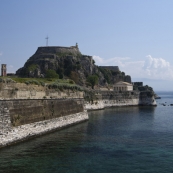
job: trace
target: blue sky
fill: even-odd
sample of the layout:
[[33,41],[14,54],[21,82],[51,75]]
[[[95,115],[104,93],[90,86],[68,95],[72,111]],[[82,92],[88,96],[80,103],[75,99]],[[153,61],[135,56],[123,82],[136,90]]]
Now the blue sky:
[[46,36],[49,35],[49,46],[72,46],[77,42],[82,53],[93,56],[97,65],[118,65],[122,71],[132,76],[132,81],[144,81],[144,84],[149,84],[156,90],[173,90],[173,35],[173,24],[172,20],[173,14],[173,0],[95,0],[21,0],[0,0],[0,63],[4,63],[8,65],[8,72],[14,72],[19,68],[23,66],[27,59],[35,53],[37,47],[46,45]]

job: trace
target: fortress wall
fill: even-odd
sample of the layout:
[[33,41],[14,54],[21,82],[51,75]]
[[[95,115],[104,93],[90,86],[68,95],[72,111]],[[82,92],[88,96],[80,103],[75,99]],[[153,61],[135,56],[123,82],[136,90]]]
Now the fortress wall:
[[92,110],[103,109],[109,107],[124,106],[135,106],[139,105],[139,99],[135,98],[137,99],[133,98],[135,99],[123,99],[116,101],[118,100],[111,100],[107,99],[95,101],[92,103],[86,102],[85,107],[86,110]]
[[[85,101],[85,109],[88,110],[99,109],[103,109],[107,107],[122,106],[132,106],[145,105],[156,106],[157,104],[155,99],[151,92],[143,92],[143,93],[135,91],[120,92],[102,91],[97,91],[97,93],[99,97],[96,96],[94,99],[92,98],[89,99],[91,100]],[[101,96],[103,97],[100,97]]]
[[57,100],[24,100],[8,101],[10,105],[9,106],[10,110],[10,114],[11,122],[13,126],[17,126],[27,124],[45,120],[51,119],[77,113],[79,112],[83,112],[84,111],[83,106],[82,104],[78,103],[74,100],[70,100],[61,99]]
[[83,98],[83,92],[77,91],[74,92],[70,90],[64,90],[64,92],[57,91],[52,89],[47,90],[46,87],[34,85],[27,85],[23,83],[7,83],[9,84],[4,83],[0,83],[0,99],[39,99],[48,98],[46,99],[53,98]]
[[55,118],[69,115],[84,111],[83,107],[83,103],[82,100],[59,99],[58,100],[50,99],[38,99],[32,100],[34,99],[30,99],[28,100],[8,100],[0,101],[0,105],[1,117],[2,118],[4,114],[4,122],[7,122],[5,117],[10,117],[10,122],[13,127],[22,125],[36,122]]
[[49,54],[49,53],[52,54],[62,53],[69,54],[67,53],[72,54],[76,56],[76,55],[81,54],[78,48],[74,47],[66,47],[52,46],[48,46],[46,47],[38,47],[38,48],[35,54],[46,54],[44,53]]
[[[0,147],[16,142],[36,136],[47,132],[83,121],[88,120],[88,115],[86,110],[98,109],[102,109],[108,107],[116,106],[120,106],[149,105],[156,106],[156,102],[152,92],[139,92],[131,91],[125,92],[103,91],[98,91],[93,92],[85,93],[86,102],[82,99],[18,99],[0,100]],[[43,89],[38,86],[37,93]],[[6,86],[6,91],[10,91],[9,87]],[[57,92],[54,91],[56,96]],[[50,92],[49,90],[45,92]]]
[[102,99],[118,99],[116,100],[125,98],[129,99],[134,98],[139,98],[140,94],[140,92],[136,91],[120,91],[122,92],[116,91],[100,91],[98,92],[102,95]]
[[83,104],[83,100],[71,100],[65,99],[53,100],[45,100],[41,99],[39,100],[6,100],[0,101],[0,147],[28,138],[60,128],[87,120],[88,119],[88,115],[86,111],[84,111]]

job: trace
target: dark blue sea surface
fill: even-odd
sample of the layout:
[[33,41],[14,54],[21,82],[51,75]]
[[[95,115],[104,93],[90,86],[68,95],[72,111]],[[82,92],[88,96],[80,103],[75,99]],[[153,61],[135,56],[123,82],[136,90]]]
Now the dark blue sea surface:
[[49,134],[12,146],[0,149],[0,172],[5,173],[158,173],[173,173],[173,106],[169,106],[173,103],[173,93],[161,93],[157,93],[163,98],[157,100],[159,106],[155,107],[118,107],[102,110],[89,112],[89,121]]

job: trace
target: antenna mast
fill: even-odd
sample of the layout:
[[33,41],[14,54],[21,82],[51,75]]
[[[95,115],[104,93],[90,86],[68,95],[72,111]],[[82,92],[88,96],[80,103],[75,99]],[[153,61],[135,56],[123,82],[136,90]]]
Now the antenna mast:
[[48,40],[46,42],[46,46],[48,46],[48,41],[49,37],[48,36],[44,39]]

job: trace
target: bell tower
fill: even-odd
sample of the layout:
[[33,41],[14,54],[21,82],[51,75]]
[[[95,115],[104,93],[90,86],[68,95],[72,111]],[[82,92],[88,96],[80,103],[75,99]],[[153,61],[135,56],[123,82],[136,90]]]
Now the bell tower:
[[7,71],[6,64],[1,64],[1,76],[7,76]]

